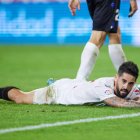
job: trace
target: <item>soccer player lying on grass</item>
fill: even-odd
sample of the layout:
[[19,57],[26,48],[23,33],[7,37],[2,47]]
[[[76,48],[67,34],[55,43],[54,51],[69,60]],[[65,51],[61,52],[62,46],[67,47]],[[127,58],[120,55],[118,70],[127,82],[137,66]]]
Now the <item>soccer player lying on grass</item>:
[[116,76],[114,77],[110,77],[100,78],[94,81],[88,81],[73,79],[61,79],[56,81],[52,84],[50,86],[38,89],[28,92],[24,92],[19,89],[15,87],[10,87],[0,88],[0,98],[16,102],[18,104],[53,104],[74,105],[81,105],[89,103],[94,103],[92,104],[99,103],[103,103],[106,105],[117,107],[140,107],[140,90],[136,84],[135,83],[138,77],[139,70],[138,69],[137,65],[132,62],[128,61],[129,62],[124,62],[120,67]]

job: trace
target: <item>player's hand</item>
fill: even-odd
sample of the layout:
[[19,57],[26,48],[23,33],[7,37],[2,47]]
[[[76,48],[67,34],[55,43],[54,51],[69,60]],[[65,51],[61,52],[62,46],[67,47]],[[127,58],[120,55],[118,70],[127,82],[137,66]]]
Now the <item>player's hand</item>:
[[128,17],[132,17],[138,9],[137,1],[135,0],[130,0],[130,8]]
[[72,15],[74,16],[76,13],[77,8],[79,11],[80,9],[80,0],[69,0],[68,5],[68,6],[70,10]]

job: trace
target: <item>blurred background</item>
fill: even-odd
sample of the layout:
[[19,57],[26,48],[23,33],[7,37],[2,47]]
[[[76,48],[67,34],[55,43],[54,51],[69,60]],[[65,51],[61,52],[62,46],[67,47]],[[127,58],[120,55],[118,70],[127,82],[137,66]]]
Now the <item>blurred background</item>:
[[[77,12],[76,16],[73,17],[69,11],[68,6],[68,0],[0,0],[0,44],[77,44],[86,43],[90,35],[92,27],[92,23],[87,9],[86,0],[81,0],[81,10]],[[132,18],[128,18],[129,8],[129,0],[121,0],[120,23],[123,44],[130,44],[134,46],[140,46],[140,21],[139,14],[140,16],[140,11],[139,9]],[[138,0],[138,5],[140,8],[140,1]],[[108,39],[106,39],[107,44]]]

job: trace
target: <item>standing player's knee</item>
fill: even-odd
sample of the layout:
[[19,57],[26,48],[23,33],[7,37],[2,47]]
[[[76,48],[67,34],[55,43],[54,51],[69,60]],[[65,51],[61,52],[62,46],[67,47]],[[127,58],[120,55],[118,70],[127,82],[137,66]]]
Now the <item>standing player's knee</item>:
[[121,42],[121,36],[120,31],[118,34],[117,32],[118,41]]
[[100,48],[104,42],[105,41],[106,33],[101,31],[93,31],[92,35],[90,39],[90,41]]
[[109,36],[110,44],[120,44],[121,42],[121,37],[120,33],[116,33],[114,34],[110,34]]

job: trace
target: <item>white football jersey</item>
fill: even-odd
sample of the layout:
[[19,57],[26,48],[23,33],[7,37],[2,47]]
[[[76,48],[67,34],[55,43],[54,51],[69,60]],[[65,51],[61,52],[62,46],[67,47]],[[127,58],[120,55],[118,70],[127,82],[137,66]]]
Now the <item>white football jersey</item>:
[[140,98],[140,85],[139,84],[135,84],[130,92],[127,96],[126,99],[134,99],[138,97]]
[[[70,79],[66,78],[64,79],[58,80],[52,84],[48,87],[43,88],[35,90],[34,103],[43,104],[55,104],[74,105],[78,105],[90,103],[99,103],[108,98],[110,98],[116,96],[114,93],[114,77],[103,77],[105,78],[100,78],[94,81],[87,81],[74,79]],[[136,84],[126,98],[129,99],[133,99],[139,96],[140,98],[140,90]]]
[[106,98],[115,97],[113,89],[114,87],[114,78],[110,77],[112,78],[101,78],[94,81],[86,81],[74,79],[63,79],[56,81],[53,85],[53,86],[55,90],[56,95],[56,99],[55,103],[58,104],[62,104],[66,105],[77,104],[77,105],[89,103],[95,103],[100,102],[106,99]]

